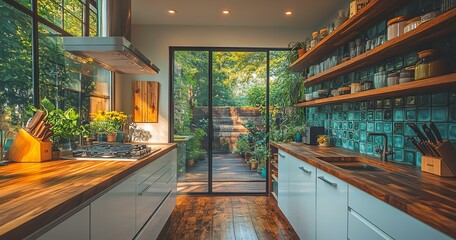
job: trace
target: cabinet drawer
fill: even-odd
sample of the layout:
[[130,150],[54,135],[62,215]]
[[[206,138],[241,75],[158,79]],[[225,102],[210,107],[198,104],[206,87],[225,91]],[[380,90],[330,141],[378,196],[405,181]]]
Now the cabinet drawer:
[[436,230],[422,222],[378,199],[359,189],[350,185],[349,188],[349,206],[363,217],[393,238],[398,240],[403,239],[453,239]]
[[146,179],[145,183],[140,185],[142,189],[138,193],[136,199],[136,229],[137,231],[142,228],[144,224],[147,220],[153,213],[166,196],[172,189],[173,185],[170,184],[172,179],[172,175],[171,164],[169,164],[164,167],[158,172],[154,174],[154,179],[157,178],[155,182],[150,182]]
[[349,209],[348,216],[348,238],[351,240],[367,240],[365,239],[374,240],[392,240],[392,238],[379,229],[352,209]]
[[147,179],[166,165],[170,163],[170,158],[168,155],[170,154],[167,154],[163,156],[149,164],[142,169],[136,174],[137,178],[137,182],[140,183],[144,182]]

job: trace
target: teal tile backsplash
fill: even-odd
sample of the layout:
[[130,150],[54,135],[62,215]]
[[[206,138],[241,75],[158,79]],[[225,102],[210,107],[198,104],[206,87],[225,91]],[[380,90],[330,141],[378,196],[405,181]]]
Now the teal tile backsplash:
[[330,137],[332,146],[343,148],[361,153],[379,157],[379,154],[375,152],[376,147],[383,145],[383,140],[380,136],[372,137],[368,137],[369,132],[387,133],[389,147],[392,148],[394,153],[393,160],[399,162],[420,166],[421,164],[421,155],[407,139],[410,136],[415,136],[415,134],[407,125],[407,123],[416,123],[419,127],[424,123],[428,124],[432,121],[436,124],[441,133],[443,138],[452,141],[456,147],[456,90],[450,90],[414,96],[409,96],[349,103],[335,104],[317,107],[310,107],[306,109],[307,126],[326,126],[326,132]]

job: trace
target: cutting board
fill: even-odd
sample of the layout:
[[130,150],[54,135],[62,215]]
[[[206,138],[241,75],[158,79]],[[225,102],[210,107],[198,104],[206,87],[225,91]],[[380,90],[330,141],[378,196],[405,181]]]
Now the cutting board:
[[133,81],[132,85],[133,93],[133,122],[138,122],[157,123],[158,121],[159,107],[159,89],[160,85],[159,82],[153,81]]

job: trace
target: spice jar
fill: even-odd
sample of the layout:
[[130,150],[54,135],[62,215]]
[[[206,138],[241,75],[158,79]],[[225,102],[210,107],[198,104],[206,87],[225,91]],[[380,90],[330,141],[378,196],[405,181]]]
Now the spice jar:
[[352,83],[350,84],[351,92],[352,94],[361,91],[361,83],[357,82]]
[[403,34],[404,32],[404,28],[406,25],[406,17],[404,16],[400,16],[389,20],[387,23],[388,26],[387,31],[387,39],[388,41],[397,37]]
[[410,66],[412,67],[408,67],[401,70],[399,77],[399,84],[400,84],[412,81],[414,80],[415,66]]
[[413,18],[407,21],[406,22],[406,26],[404,28],[404,32],[402,33],[406,33],[416,28],[420,25],[421,21],[421,17],[415,17],[417,18]]
[[312,35],[312,39],[310,45],[311,49],[312,48],[318,43],[318,40],[319,32],[313,32]]
[[397,73],[392,73],[388,74],[387,82],[387,86],[393,86],[398,84],[399,82],[399,73],[395,72]]
[[321,40],[327,36],[328,34],[328,29],[326,28],[324,28],[320,30],[319,35],[319,39]]
[[435,49],[428,49],[430,50],[425,50],[418,53],[419,61],[416,66],[415,71],[415,80],[417,80],[434,77],[442,75],[447,72],[447,67],[445,61],[440,57],[439,52]]
[[384,68],[379,68],[378,72],[374,74],[374,88],[379,88],[386,87],[387,83],[386,82],[386,74],[384,70]]

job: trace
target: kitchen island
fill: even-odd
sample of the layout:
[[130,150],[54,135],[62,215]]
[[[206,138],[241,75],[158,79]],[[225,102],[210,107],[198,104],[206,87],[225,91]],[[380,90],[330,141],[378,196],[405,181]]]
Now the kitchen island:
[[[420,168],[412,166],[389,162],[380,162],[372,156],[368,156],[334,147],[322,147],[305,145],[301,143],[276,143],[272,142],[271,146],[278,149],[280,154],[280,152],[289,154],[293,158],[305,162],[309,166],[306,171],[310,172],[311,167],[315,167],[317,172],[321,170],[346,183],[350,186],[348,189],[357,188],[356,193],[360,192],[370,199],[372,197],[397,209],[443,233],[453,238],[456,238],[456,179],[439,177],[428,173],[421,172]],[[368,164],[384,169],[377,171],[371,171],[349,170],[343,169],[320,159],[322,157],[356,157],[368,159]],[[402,223],[398,219],[388,221],[400,227]],[[279,179],[285,176],[280,176],[281,172],[280,168],[287,165],[279,161]],[[281,189],[279,184],[279,208],[280,206],[280,193]],[[414,229],[403,229],[403,231],[414,231]],[[349,204],[348,208],[350,209],[350,194],[348,197]],[[316,180],[318,184],[320,177],[316,177]],[[348,206],[345,204],[345,213]],[[376,211],[371,208],[370,211]]]
[[[153,147],[160,147],[159,151],[141,158],[136,161],[94,161],[60,160],[38,163],[13,163],[0,167],[0,239],[22,239],[32,235],[32,238],[38,237],[55,226],[78,208],[90,205],[128,178],[129,179],[138,175],[137,179],[143,178],[139,184],[146,183],[146,177],[140,176],[142,170],[147,168],[157,160],[162,159],[164,165],[169,166],[170,178],[166,184],[170,184],[175,203],[175,193],[176,189],[175,178],[171,174],[175,174],[176,154],[175,149],[177,144],[158,144]],[[153,188],[151,183],[141,191],[141,196],[146,197],[146,192]],[[133,182],[133,204],[135,201],[135,187]],[[140,189],[137,184],[136,189]],[[114,231],[116,226],[112,226]],[[172,210],[173,206],[168,211]]]

